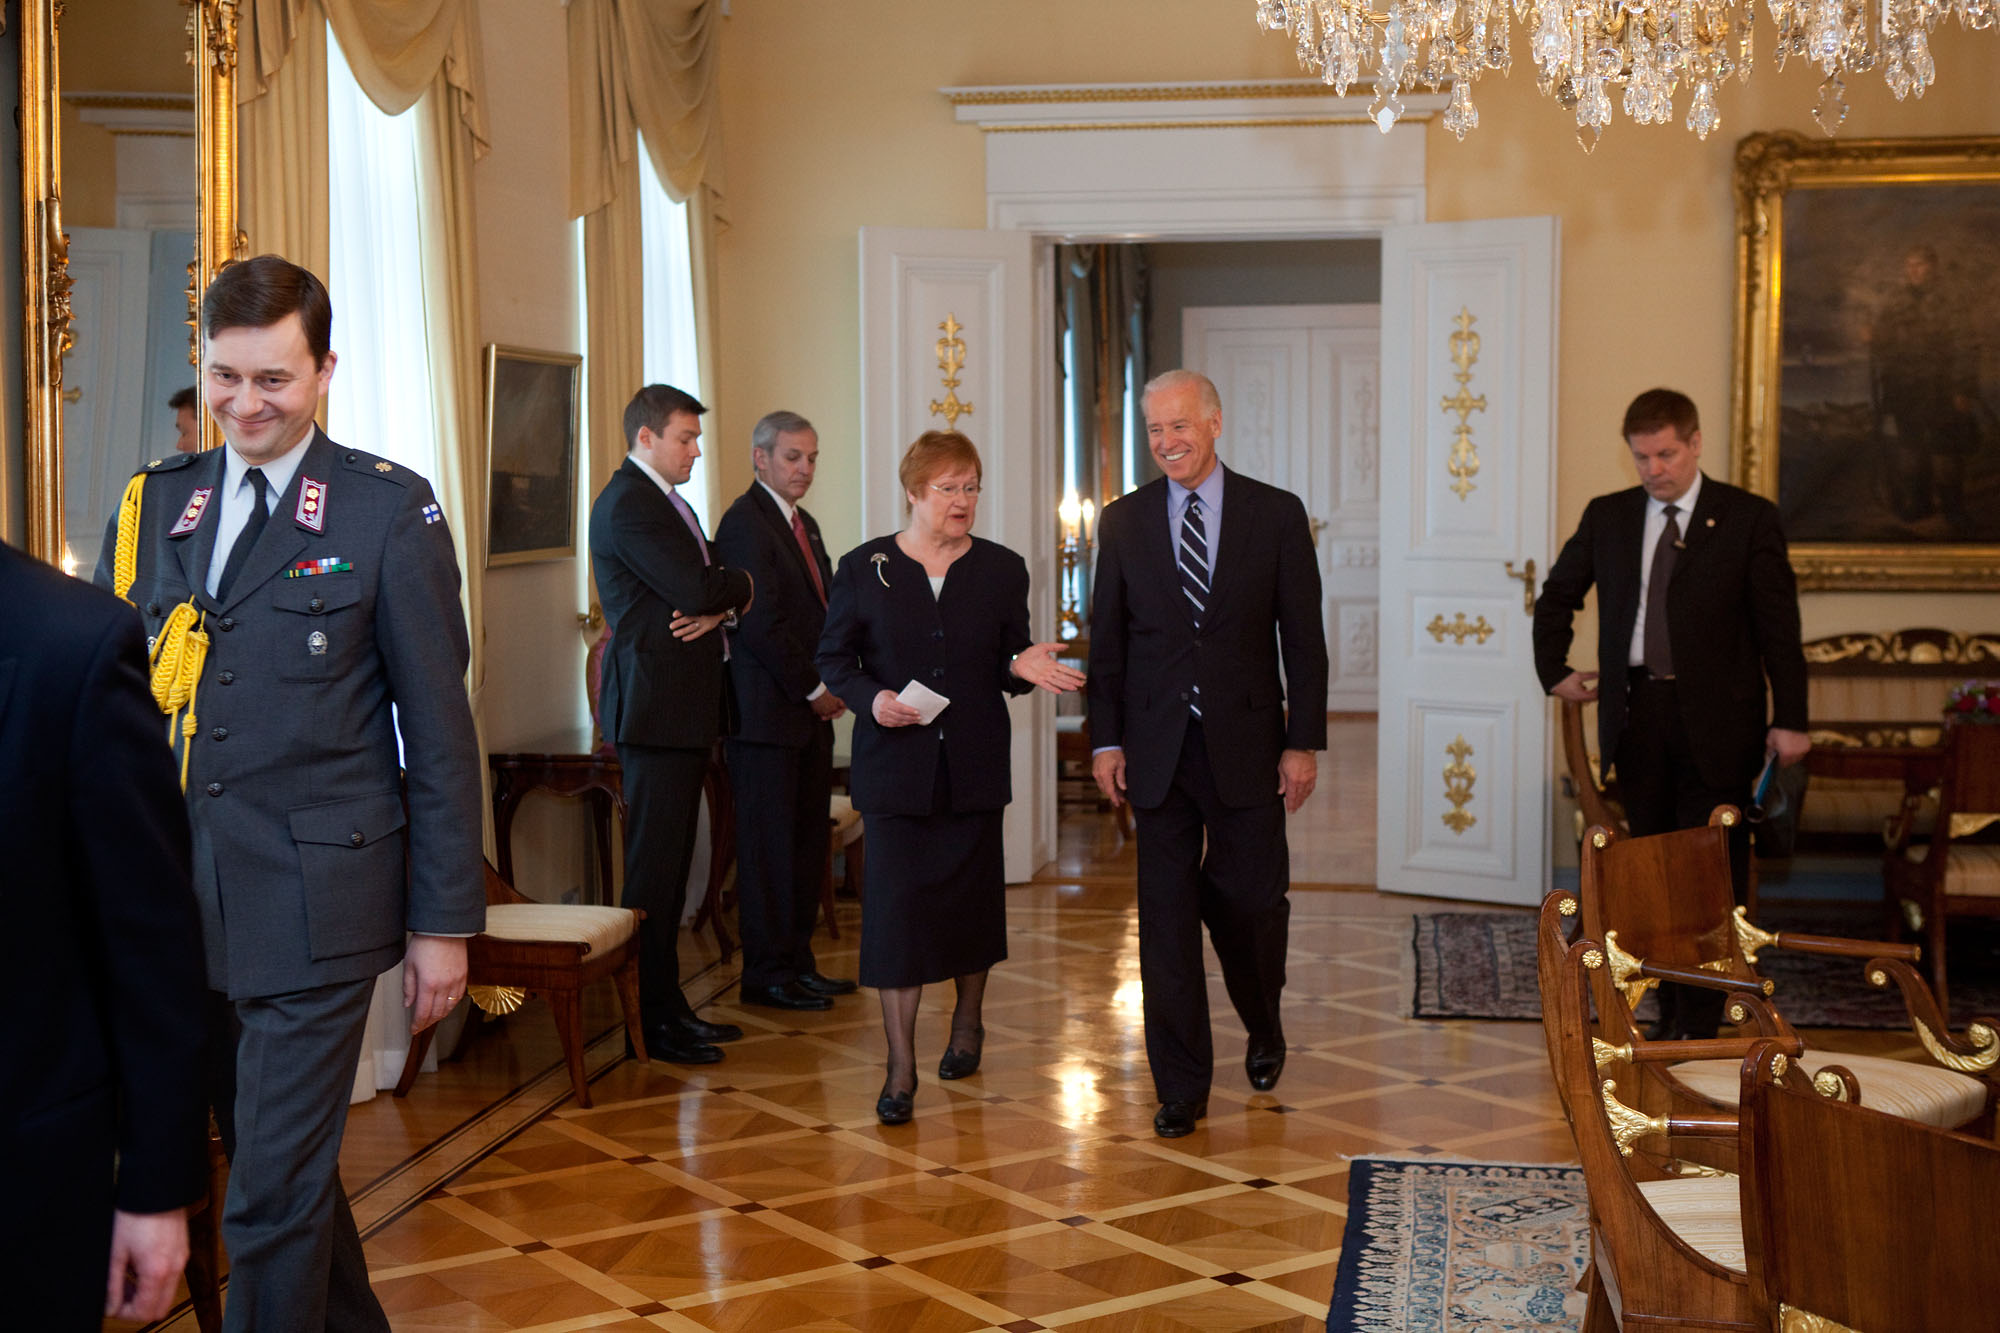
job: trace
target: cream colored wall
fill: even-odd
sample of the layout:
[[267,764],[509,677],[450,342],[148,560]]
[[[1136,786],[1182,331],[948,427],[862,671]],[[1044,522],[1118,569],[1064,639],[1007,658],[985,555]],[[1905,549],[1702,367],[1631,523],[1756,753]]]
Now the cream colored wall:
[[[163,0],[94,0],[68,8],[60,29],[62,86],[65,92],[152,92],[193,93],[193,74],[187,60],[186,7]],[[63,148],[63,206],[66,225],[108,227],[116,225],[116,174],[113,136],[104,127],[83,123],[74,107],[63,104],[59,127]]]
[[[567,212],[568,148],[564,10],[549,0],[482,0],[491,153],[475,166],[482,340],[538,350],[580,352],[572,224]],[[514,750],[587,720],[582,689],[583,646],[577,629],[579,559],[492,568],[485,573],[486,675],[483,710],[489,749]],[[517,885],[532,896],[550,899],[584,883],[587,824],[580,803],[539,794],[523,802],[514,825]]]

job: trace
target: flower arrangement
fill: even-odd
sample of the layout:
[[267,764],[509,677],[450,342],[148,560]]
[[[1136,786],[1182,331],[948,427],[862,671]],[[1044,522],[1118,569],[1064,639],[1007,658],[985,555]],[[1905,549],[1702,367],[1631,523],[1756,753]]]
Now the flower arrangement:
[[2000,681],[1986,680],[1970,680],[1950,687],[1944,712],[1947,719],[1953,721],[2000,723]]

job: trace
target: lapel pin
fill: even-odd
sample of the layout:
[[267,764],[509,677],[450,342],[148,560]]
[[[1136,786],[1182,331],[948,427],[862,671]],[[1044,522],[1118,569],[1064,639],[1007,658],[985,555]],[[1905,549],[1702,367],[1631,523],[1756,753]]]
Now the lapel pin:
[[1716,520],[1712,517],[1705,519],[1705,526],[1711,528],[1715,527]]
[[876,553],[871,557],[878,579],[885,588],[890,587],[885,577],[883,567],[887,559],[886,554]]

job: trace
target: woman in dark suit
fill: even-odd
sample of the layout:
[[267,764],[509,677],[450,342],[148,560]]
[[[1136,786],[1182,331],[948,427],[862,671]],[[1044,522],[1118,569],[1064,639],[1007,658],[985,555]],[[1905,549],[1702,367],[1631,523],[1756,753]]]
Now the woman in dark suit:
[[[918,438],[898,471],[911,511],[905,530],[866,542],[843,557],[834,578],[816,662],[822,679],[855,715],[850,786],[855,807],[866,816],[870,843],[859,981],[880,991],[888,1049],[888,1074],[875,1110],[885,1125],[909,1121],[915,1087],[914,1025],[923,985],[953,978],[958,996],[939,1078],[958,1079],[977,1070],[983,1037],[981,1007],[988,968],[1005,957],[1002,810],[1011,798],[1008,693],[1075,691],[1083,674],[1055,659],[1060,644],[1030,644],[1027,566],[1011,549],[971,536],[982,472],[976,447],[961,433],[933,431]],[[897,695],[914,682],[950,701],[930,722]]]

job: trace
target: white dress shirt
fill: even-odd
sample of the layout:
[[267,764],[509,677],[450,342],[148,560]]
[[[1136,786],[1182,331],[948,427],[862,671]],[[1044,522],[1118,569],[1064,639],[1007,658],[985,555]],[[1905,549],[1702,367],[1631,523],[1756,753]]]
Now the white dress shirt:
[[[1628,651],[1628,665],[1636,667],[1644,664],[1645,611],[1651,582],[1652,564],[1657,552],[1657,547],[1667,521],[1664,511],[1668,502],[1649,496],[1641,540],[1641,581],[1639,592],[1638,610]],[[1698,470],[1693,482],[1680,498],[1672,502],[1677,508],[1677,519],[1684,541],[1703,481],[1702,475]]]
[[[219,507],[216,540],[206,578],[206,590],[212,598],[216,594],[221,574],[236,540],[249,520],[254,492],[244,479],[251,466],[231,447],[225,446],[224,474],[216,500]],[[259,465],[267,486],[266,513],[271,514],[289,486],[314,436],[314,431],[309,429],[295,445],[273,460]]]

